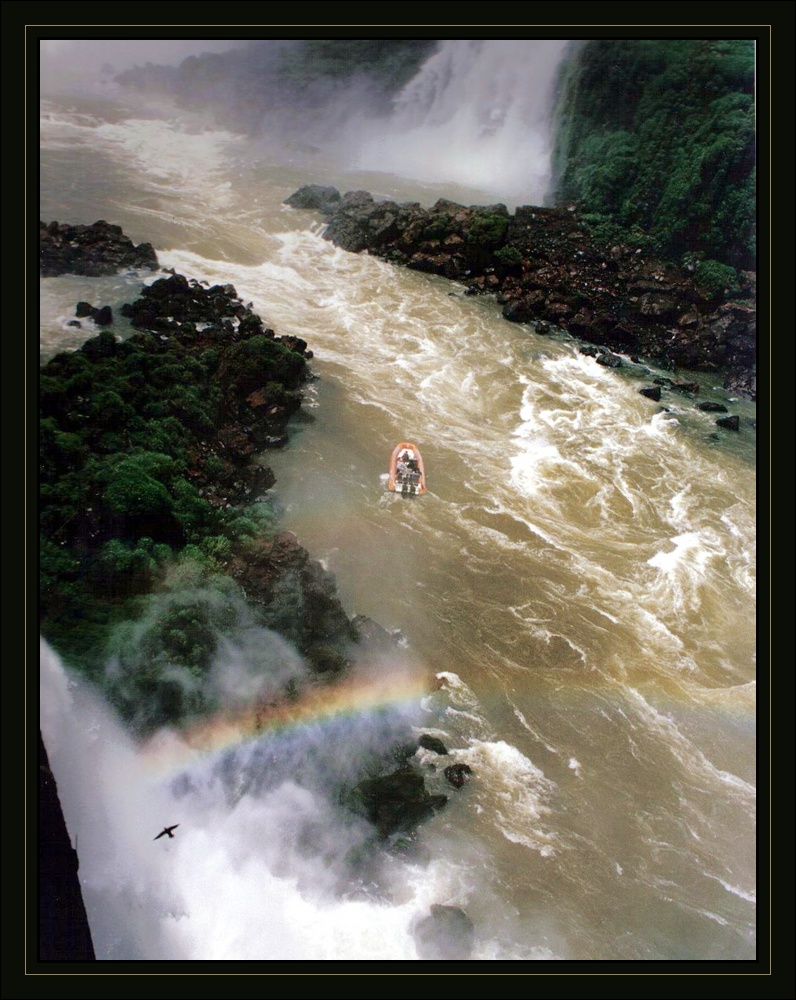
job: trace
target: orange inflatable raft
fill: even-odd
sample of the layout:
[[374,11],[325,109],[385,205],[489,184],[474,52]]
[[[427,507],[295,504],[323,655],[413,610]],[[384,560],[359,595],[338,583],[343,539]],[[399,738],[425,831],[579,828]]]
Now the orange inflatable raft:
[[411,442],[400,442],[394,449],[391,456],[388,483],[388,488],[403,495],[421,495],[426,492],[426,478],[423,460],[417,445]]

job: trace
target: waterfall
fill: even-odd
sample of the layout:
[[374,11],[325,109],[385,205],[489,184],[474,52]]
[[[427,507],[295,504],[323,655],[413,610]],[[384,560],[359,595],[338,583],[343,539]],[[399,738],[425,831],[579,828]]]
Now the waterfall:
[[543,204],[550,189],[553,136],[552,124],[558,74],[570,43],[561,40],[446,40],[396,98],[392,115],[378,135],[362,142],[358,166],[367,169],[388,169],[397,174],[432,183],[451,182],[493,194],[503,202]]

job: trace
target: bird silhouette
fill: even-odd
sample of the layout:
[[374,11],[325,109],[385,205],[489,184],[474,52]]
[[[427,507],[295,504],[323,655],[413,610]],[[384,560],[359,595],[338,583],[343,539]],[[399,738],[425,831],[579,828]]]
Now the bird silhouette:
[[166,835],[170,838],[174,838],[173,830],[177,828],[180,824],[176,824],[169,827],[166,827],[153,839],[156,840]]

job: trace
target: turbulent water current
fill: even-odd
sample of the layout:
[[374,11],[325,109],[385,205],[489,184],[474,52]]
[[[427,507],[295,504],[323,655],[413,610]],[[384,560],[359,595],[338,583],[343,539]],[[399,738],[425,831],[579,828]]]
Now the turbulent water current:
[[[210,283],[230,283],[278,335],[300,335],[314,352],[312,380],[286,449],[264,455],[278,479],[270,492],[283,524],[333,573],[346,612],[367,615],[399,635],[394,681],[382,701],[449,746],[448,761],[470,764],[473,778],[460,791],[447,787],[448,806],[420,828],[414,851],[386,859],[373,883],[342,891],[332,872],[344,849],[326,801],[286,768],[262,788],[246,782],[258,743],[229,744],[208,755],[181,755],[177,734],[164,735],[155,755],[142,753],[103,702],[42,644],[41,724],[73,841],[78,840],[80,876],[99,959],[416,960],[413,928],[435,902],[463,908],[475,925],[474,960],[750,960],[756,953],[755,405],[727,397],[718,380],[699,375],[701,397],[724,402],[742,417],[740,433],[723,431],[686,396],[659,405],[639,394],[640,376],[599,367],[564,332],[549,337],[504,320],[494,299],[466,297],[461,286],[339,249],[323,239],[321,218],[282,204],[303,183],[321,183],[429,205],[441,195],[469,204],[504,200],[488,189],[447,188],[439,180],[291,162],[284,150],[157,111],[74,97],[41,105],[41,220],[77,224],[104,219],[154,246],[162,266]],[[78,300],[114,307],[116,333],[129,333],[117,310],[157,275],[131,272],[108,278],[58,277],[41,279],[41,355],[76,348],[93,329],[68,327]],[[262,735],[283,762],[311,739],[344,756],[365,743],[370,709],[364,681],[334,713],[308,712],[303,729]],[[406,500],[385,490],[390,451],[402,439],[418,443],[426,463],[428,494]],[[179,821],[178,837],[152,843],[158,828]]]

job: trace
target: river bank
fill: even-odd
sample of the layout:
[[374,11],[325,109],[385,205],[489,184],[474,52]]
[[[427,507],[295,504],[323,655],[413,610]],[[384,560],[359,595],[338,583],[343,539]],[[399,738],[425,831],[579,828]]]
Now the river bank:
[[441,198],[428,210],[415,203],[376,201],[368,191],[340,193],[336,188],[310,184],[293,193],[284,202],[294,208],[316,210],[327,222],[324,237],[347,251],[370,253],[402,266],[441,276],[464,285],[467,295],[494,295],[506,320],[530,325],[542,335],[552,325],[614,354],[637,356],[668,368],[722,373],[726,389],[750,399],[756,398],[756,352],[755,273],[746,271],[732,277],[728,268],[695,259],[688,268],[652,255],[639,244],[617,238],[607,241],[596,238],[574,208],[519,207],[511,215],[503,204],[467,207]]

